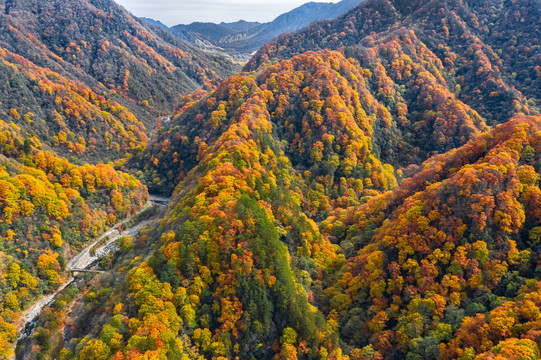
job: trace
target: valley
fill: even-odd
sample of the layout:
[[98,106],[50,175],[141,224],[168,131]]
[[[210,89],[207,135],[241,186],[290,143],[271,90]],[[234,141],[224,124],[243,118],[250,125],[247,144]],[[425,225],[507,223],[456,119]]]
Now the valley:
[[535,0],[376,0],[308,3],[272,22],[199,23],[169,28],[137,18],[111,0],[0,0],[0,118],[0,359],[124,360],[129,359],[292,359],[357,360],[402,359],[541,359],[541,68],[541,4]]
[[178,24],[167,29],[172,34],[196,46],[211,52],[225,55],[238,61],[245,62],[249,60],[254,52],[268,42],[283,34],[298,30],[316,21],[333,19],[347,12],[363,1],[361,0],[342,0],[337,3],[325,2],[309,2],[279,16],[271,22],[265,23],[240,21],[232,23],[223,23],[218,24],[197,22],[187,25]]
[[[39,321],[39,315],[45,306],[49,306],[55,301],[55,297],[76,280],[74,276],[77,274],[84,274],[85,272],[98,273],[106,273],[103,271],[93,269],[98,261],[103,257],[118,251],[118,247],[114,243],[121,238],[137,236],[139,230],[149,225],[155,218],[135,220],[153,207],[158,206],[167,206],[169,200],[162,197],[150,196],[148,203],[137,212],[134,216],[124,220],[112,227],[84,249],[73,257],[66,266],[66,270],[72,272],[72,276],[59,286],[54,292],[39,299],[30,307],[21,314],[20,322],[16,324],[19,334],[16,345],[22,344],[30,338],[33,334]],[[121,230],[127,222],[131,224],[129,228]],[[17,358],[25,358],[24,354],[18,352]]]

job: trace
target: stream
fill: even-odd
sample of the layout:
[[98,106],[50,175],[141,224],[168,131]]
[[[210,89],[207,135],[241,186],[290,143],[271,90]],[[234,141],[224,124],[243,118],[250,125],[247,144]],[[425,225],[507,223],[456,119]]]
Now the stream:
[[[121,232],[118,230],[121,226],[131,220],[138,215],[155,205],[160,206],[165,206],[169,204],[169,199],[156,196],[150,196],[147,204],[143,207],[134,215],[116,224],[77,254],[70,260],[66,266],[66,270],[75,272],[78,270],[89,270],[88,268],[98,260],[106,255],[114,252],[118,249],[115,243],[118,239],[127,236],[133,236],[137,235],[139,229],[143,228],[151,222],[152,218],[138,222],[131,227]],[[53,302],[57,294],[63,290],[75,280],[72,275],[68,280],[63,283],[56,291],[48,295],[42,297],[29,308],[23,312],[17,328],[19,335],[17,342],[14,345],[15,348],[19,342],[31,336],[34,332],[37,326],[42,309]],[[104,239],[108,239],[103,244],[99,245]],[[11,359],[16,359],[14,355]]]

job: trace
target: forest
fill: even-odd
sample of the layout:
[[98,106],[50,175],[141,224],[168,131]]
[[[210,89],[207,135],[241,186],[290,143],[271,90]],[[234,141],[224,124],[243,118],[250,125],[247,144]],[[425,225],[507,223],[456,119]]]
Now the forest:
[[87,3],[78,1],[73,2],[18,0],[0,2],[0,73],[3,80],[0,93],[0,255],[2,259],[0,269],[0,358],[10,358],[23,313],[31,304],[60,286],[70,277],[65,264],[89,242],[122,220],[135,214],[148,200],[148,189],[132,175],[116,170],[113,161],[120,161],[128,151],[143,146],[148,140],[153,119],[164,114],[180,97],[233,71],[237,66],[225,59],[205,55],[165,33],[149,28],[112,1]]
[[[43,103],[37,107],[59,115],[43,123],[21,106],[3,99],[0,146],[4,166],[0,170],[2,262],[0,357],[10,357],[18,314],[32,299],[55,288],[66,276],[65,261],[93,236],[134,213],[147,201],[149,192],[172,199],[156,221],[137,234],[118,240],[118,251],[99,261],[100,274],[86,274],[78,287],[68,287],[44,311],[24,353],[29,359],[352,359],[541,359],[541,116],[540,111],[541,5],[536,0],[414,0],[367,0],[343,16],[282,35],[261,48],[240,72],[195,74],[169,58],[161,42],[142,33],[117,35],[129,49],[157,55],[143,62],[174,74],[178,67],[200,87],[178,92],[178,100],[157,95],[143,105],[140,100],[155,93],[136,84],[121,85],[100,87],[74,79],[72,74],[29,60],[6,47],[2,54],[6,76]],[[162,103],[174,109],[170,119],[153,124],[144,115]],[[56,53],[54,27],[40,41]],[[108,0],[89,2],[103,11],[118,11]],[[101,28],[110,33],[105,25],[119,17],[112,14]]]

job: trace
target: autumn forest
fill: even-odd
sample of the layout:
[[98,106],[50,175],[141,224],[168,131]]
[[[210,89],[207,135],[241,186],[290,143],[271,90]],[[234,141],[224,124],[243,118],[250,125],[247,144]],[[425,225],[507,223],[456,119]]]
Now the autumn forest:
[[[365,360],[400,359],[541,359],[541,2],[534,0],[366,0],[335,20],[318,21],[296,32],[283,34],[260,48],[245,65],[186,43],[168,31],[136,17],[111,0],[0,0],[0,359],[124,360],[131,359],[277,359]],[[92,260],[84,270],[69,267],[87,251]],[[85,250],[93,241],[102,246],[107,251]]]

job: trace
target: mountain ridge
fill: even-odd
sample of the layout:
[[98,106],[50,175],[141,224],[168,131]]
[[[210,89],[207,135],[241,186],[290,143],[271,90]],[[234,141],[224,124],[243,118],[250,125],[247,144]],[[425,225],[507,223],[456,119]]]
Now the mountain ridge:
[[[219,76],[212,69],[201,66],[199,62],[216,63],[223,76],[236,67],[227,60],[201,53],[162,30],[146,28],[121,7],[110,1],[96,3],[100,8],[86,2],[72,2],[65,6],[56,6],[60,3],[55,0],[39,1],[20,0],[7,6],[0,4],[2,21],[1,45],[4,59],[15,66],[2,65],[5,76],[11,78],[22,74],[23,87],[17,89],[8,97],[3,96],[3,112],[9,119],[26,128],[30,125],[20,119],[26,114],[54,120],[42,126],[40,139],[64,154],[85,155],[54,143],[52,134],[48,135],[48,126],[53,127],[55,132],[76,133],[88,142],[99,126],[104,128],[106,123],[116,121],[117,131],[126,134],[125,140],[113,141],[125,149],[129,143],[136,147],[145,141],[146,127],[152,127],[154,119],[183,93],[190,92]],[[70,23],[70,17],[76,12],[89,15],[77,23]],[[91,114],[100,125],[91,126],[88,118]],[[135,136],[129,135],[124,127],[129,125]],[[92,146],[110,146],[99,141]],[[106,130],[102,129],[100,135],[103,140]],[[198,61],[192,54],[198,53]],[[64,90],[66,81],[70,85]]]
[[144,20],[154,25],[156,25],[162,28],[163,29],[167,29],[168,27],[164,24],[161,21],[146,17],[140,17],[140,19]]
[[[170,31],[177,36],[197,45],[209,48],[221,48],[226,51],[233,51],[234,54],[244,54],[244,57],[257,49],[280,34],[297,30],[315,21],[323,19],[331,19],[343,14],[361,2],[363,0],[343,0],[337,3],[308,2],[290,11],[279,16],[271,22],[261,24],[251,23],[247,28],[242,31],[236,31],[221,24],[205,23],[193,23],[189,25],[178,25],[170,27]],[[199,25],[204,25],[213,29],[209,34],[208,29],[202,30],[198,29]]]

